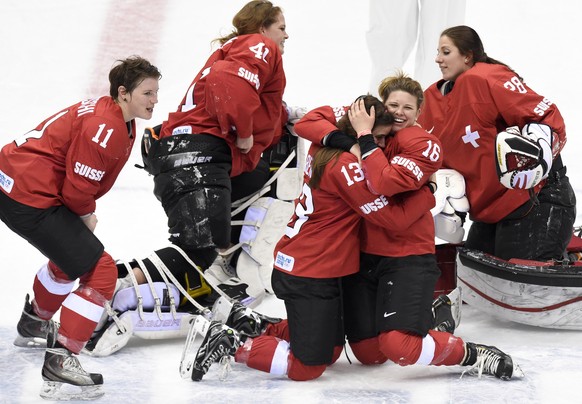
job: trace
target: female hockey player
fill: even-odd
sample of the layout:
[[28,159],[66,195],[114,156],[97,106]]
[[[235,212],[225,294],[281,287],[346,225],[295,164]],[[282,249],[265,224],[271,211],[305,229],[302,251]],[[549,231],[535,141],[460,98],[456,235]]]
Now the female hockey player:
[[575,195],[569,182],[560,154],[566,142],[565,123],[554,102],[534,92],[509,66],[487,56],[478,33],[468,26],[454,26],[443,31],[439,40],[436,62],[441,70],[443,78],[425,90],[425,105],[419,119],[422,126],[438,137],[442,144],[444,157],[443,166],[457,170],[465,177],[472,221],[465,247],[480,250],[506,260],[512,258],[536,260],[562,260],[565,249],[571,237],[575,215]]
[[[285,18],[280,8],[265,0],[255,0],[246,4],[233,18],[234,32],[218,40],[222,46],[213,52],[190,85],[176,112],[171,113],[161,127],[158,140],[152,133],[151,145],[143,157],[146,168],[154,177],[154,193],[161,202],[168,219],[171,246],[155,251],[156,256],[176,275],[191,272],[195,274],[190,280],[193,292],[202,285],[200,278],[189,262],[206,271],[218,255],[217,249],[229,248],[231,240],[231,178],[255,170],[264,151],[280,139],[283,123],[287,121],[282,99],[286,81],[281,58],[287,37]],[[154,281],[162,280],[155,268],[151,273]]]
[[[363,245],[359,272],[344,279],[345,312],[346,334],[355,356],[364,364],[382,363],[389,359],[400,365],[422,364],[441,366],[461,365],[479,369],[479,373],[489,374],[505,380],[521,375],[521,371],[513,362],[512,358],[495,347],[466,342],[444,329],[434,329],[434,320],[431,306],[436,282],[440,273],[434,254],[434,227],[431,213],[427,211],[423,218],[414,223],[406,233],[384,232],[377,230],[369,233],[367,245]],[[422,90],[419,83],[402,75],[385,79],[379,87],[389,111],[393,112],[401,125],[383,153],[379,150],[366,153],[366,143],[361,141],[362,156],[369,155],[364,161],[366,175],[370,186],[380,191],[393,192],[408,181],[398,192],[408,189],[415,189],[418,175],[411,174],[417,166],[421,172],[434,172],[441,160],[439,142],[415,124],[422,98]],[[374,120],[359,104],[353,104],[348,113],[352,126],[362,135],[360,139],[368,137]],[[403,171],[399,163],[403,158],[407,161]],[[415,128],[420,132],[415,135]]]
[[[136,118],[151,119],[158,95],[160,73],[157,68],[141,57],[135,56],[120,61],[109,73],[110,95],[79,102],[49,117],[32,130],[3,147],[0,154],[0,217],[7,226],[37,248],[49,261],[38,272],[33,282],[34,299],[30,302],[27,294],[23,312],[17,327],[18,335],[14,344],[21,346],[47,346],[42,372],[44,383],[41,395],[45,398],[63,398],[67,393],[59,390],[63,383],[80,387],[84,390],[78,393],[72,392],[68,399],[98,397],[105,393],[101,389],[103,379],[101,374],[85,372],[74,354],[78,354],[89,339],[103,311],[104,303],[112,297],[117,277],[116,265],[93,232],[97,223],[95,214],[96,200],[110,190],[130,155],[136,135]],[[60,327],[57,331],[51,319],[60,308]],[[77,278],[80,285],[74,290]]]

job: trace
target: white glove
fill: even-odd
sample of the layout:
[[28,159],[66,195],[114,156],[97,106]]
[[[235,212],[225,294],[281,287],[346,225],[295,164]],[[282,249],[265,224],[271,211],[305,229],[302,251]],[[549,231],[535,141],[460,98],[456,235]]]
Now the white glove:
[[434,195],[435,199],[435,206],[431,210],[432,215],[435,216],[447,209],[445,213],[453,214],[456,211],[467,212],[469,209],[469,203],[465,195],[465,182],[463,176],[455,170],[451,169],[440,169],[434,174],[436,181],[437,189]]
[[531,123],[525,125],[521,132],[517,126],[510,127],[497,135],[495,148],[498,177],[502,185],[510,189],[529,189],[535,187],[544,179],[548,177],[552,164],[552,141],[553,137],[551,128],[545,124]]
[[304,107],[293,106],[289,106],[285,104],[285,107],[287,111],[288,115],[288,119],[287,123],[294,125],[292,124],[294,124],[306,114],[308,110]]
[[450,243],[457,244],[463,241],[465,231],[464,230],[462,221],[460,217],[454,213],[450,214],[446,214],[444,211],[434,216],[435,236]]

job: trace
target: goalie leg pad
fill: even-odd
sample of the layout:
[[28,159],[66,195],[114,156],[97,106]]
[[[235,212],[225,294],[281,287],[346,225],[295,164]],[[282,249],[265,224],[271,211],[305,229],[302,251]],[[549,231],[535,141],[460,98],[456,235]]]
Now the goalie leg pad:
[[174,316],[170,313],[164,313],[161,319],[157,313],[151,312],[142,313],[141,317],[137,311],[131,310],[124,313],[120,316],[118,322],[111,321],[104,331],[92,339],[83,351],[85,353],[97,357],[103,357],[111,355],[126,346],[132,335],[144,339],[165,339],[178,338],[187,335],[190,323],[196,315],[189,313],[179,312]]
[[111,321],[109,326],[104,327],[103,331],[91,339],[82,351],[82,352],[94,357],[103,357],[111,355],[126,346],[133,333],[133,322],[130,312],[124,312],[119,318],[118,322]]
[[284,233],[287,224],[293,212],[294,207],[293,203],[266,197],[259,199],[250,206],[245,216],[245,224],[241,232],[240,240],[243,244],[242,250],[237,263],[237,274],[242,281],[248,284],[251,289],[248,294],[261,293],[265,290],[272,294],[271,277],[273,265],[273,255],[275,246]]
[[[119,290],[116,294],[112,303],[112,308],[118,312],[124,312],[137,309],[138,303],[137,297],[133,286]],[[180,298],[180,293],[174,285],[169,285],[169,290],[165,282],[154,282],[153,286],[157,295],[161,297],[162,309],[169,309],[170,305],[169,294],[171,293],[177,303]],[[155,302],[148,284],[143,284],[139,286],[140,295],[142,296],[143,309],[148,310],[154,310]]]

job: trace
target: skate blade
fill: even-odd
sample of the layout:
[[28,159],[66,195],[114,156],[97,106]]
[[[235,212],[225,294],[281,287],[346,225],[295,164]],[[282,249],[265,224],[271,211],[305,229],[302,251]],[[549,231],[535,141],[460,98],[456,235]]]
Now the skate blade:
[[222,383],[223,382],[227,380],[230,374],[232,369],[231,366],[231,356],[227,355],[222,357],[219,360],[219,379]]
[[47,342],[46,338],[34,337],[25,337],[18,335],[15,339],[13,343],[16,346],[26,348],[47,348]]
[[462,288],[459,286],[452,291],[447,295],[451,302],[451,313],[455,322],[455,328],[459,327],[461,321],[462,301]]
[[514,364],[512,379],[521,379],[525,378],[525,374],[521,368],[518,364]]
[[[196,316],[191,322],[190,328],[186,340],[183,350],[179,368],[179,371],[182,378],[187,379],[191,378],[191,376],[196,356],[201,344],[211,322],[202,316]],[[196,341],[198,335],[202,336]]]
[[46,400],[61,401],[69,401],[73,400],[86,401],[98,399],[104,395],[103,385],[81,386],[77,386],[66,383],[50,381],[45,381],[41,389],[40,394],[41,397]]

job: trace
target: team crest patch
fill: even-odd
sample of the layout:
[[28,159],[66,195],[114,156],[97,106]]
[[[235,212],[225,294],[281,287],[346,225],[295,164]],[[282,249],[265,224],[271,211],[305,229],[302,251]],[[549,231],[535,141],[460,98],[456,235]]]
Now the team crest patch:
[[10,193],[12,189],[14,182],[14,180],[9,176],[0,170],[0,187],[1,187],[7,192],[5,193]]
[[281,252],[277,252],[277,254],[275,258],[275,266],[284,270],[287,271],[291,272],[293,268],[294,264],[294,258],[285,254]]

